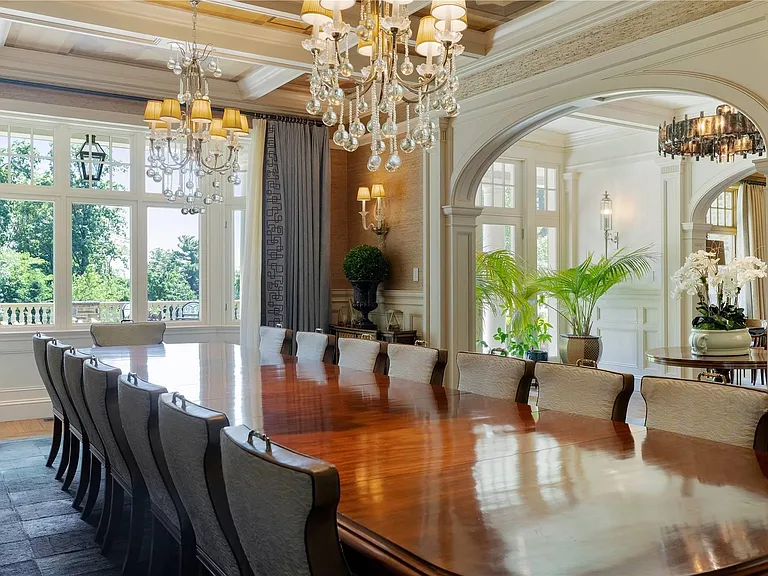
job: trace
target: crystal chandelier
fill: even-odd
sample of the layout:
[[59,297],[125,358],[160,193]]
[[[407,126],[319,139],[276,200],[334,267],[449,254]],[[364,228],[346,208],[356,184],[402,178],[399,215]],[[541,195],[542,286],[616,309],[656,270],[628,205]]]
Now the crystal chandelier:
[[217,78],[223,75],[211,45],[198,46],[196,40],[197,6],[201,0],[189,0],[193,10],[192,43],[172,43],[167,67],[179,77],[179,94],[175,97],[162,100],[149,100],[146,106],[144,119],[150,126],[149,138],[150,146],[146,176],[157,183],[162,183],[162,192],[169,202],[183,201],[182,214],[206,214],[207,206],[224,201],[221,186],[224,176],[233,186],[241,183],[238,158],[240,150],[239,135],[249,133],[248,118],[236,108],[224,108],[223,118],[213,118],[206,71]]
[[[398,152],[411,153],[418,146],[430,151],[436,140],[436,124],[428,117],[431,110],[442,110],[450,116],[459,114],[459,105],[455,96],[459,83],[456,73],[456,59],[465,49],[459,42],[467,25],[465,0],[432,0],[431,14],[420,19],[414,51],[427,59],[415,69],[418,78],[408,79],[415,71],[409,53],[412,34],[409,16],[406,7],[414,0],[361,0],[359,25],[354,29],[342,19],[341,11],[354,7],[357,0],[303,0],[302,19],[313,26],[312,37],[303,41],[301,45],[313,55],[313,68],[310,81],[310,97],[305,109],[312,115],[322,114],[322,121],[327,126],[338,126],[333,137],[335,143],[350,152],[356,151],[367,130],[371,136],[368,170],[375,172],[381,167],[383,154],[389,153],[384,166],[387,171],[396,171],[403,163]],[[368,58],[368,64],[356,73],[348,54],[355,39],[358,54]],[[406,133],[397,145],[397,114],[399,104],[405,104]],[[360,118],[370,112],[370,119],[365,125]],[[412,112],[415,119],[413,128],[411,124]]]
[[718,105],[715,116],[705,116],[703,110],[699,117],[689,120],[687,115],[680,121],[673,118],[671,125],[665,122],[659,126],[658,146],[659,154],[663,155],[695,157],[697,161],[702,157],[707,156],[712,160],[731,162],[739,154],[746,160],[747,154],[758,154],[762,156],[765,151],[765,144],[762,136],[753,122],[743,114],[727,104]]

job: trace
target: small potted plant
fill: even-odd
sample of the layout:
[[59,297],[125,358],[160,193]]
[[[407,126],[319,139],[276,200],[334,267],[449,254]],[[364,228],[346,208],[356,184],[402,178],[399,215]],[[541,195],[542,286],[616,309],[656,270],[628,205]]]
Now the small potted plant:
[[755,257],[734,258],[727,266],[718,266],[718,260],[715,253],[700,250],[689,255],[684,264],[672,277],[673,285],[672,296],[676,299],[682,298],[683,293],[697,298],[696,310],[699,314],[693,319],[690,337],[690,345],[694,355],[734,356],[748,354],[751,341],[744,311],[738,304],[738,298],[742,287],[753,280],[766,277],[766,264]]
[[377,308],[376,294],[379,283],[387,277],[389,270],[389,264],[385,256],[378,248],[368,245],[361,245],[350,250],[345,257],[343,264],[344,275],[353,287],[353,307],[361,313],[361,319],[354,324],[358,327],[368,329],[375,329],[375,324],[368,318],[368,314]]
[[524,326],[521,333],[516,334],[511,331],[504,332],[500,327],[492,337],[499,345],[492,347],[482,339],[480,343],[484,348],[488,348],[493,352],[497,352],[503,356],[511,356],[522,357],[535,361],[548,361],[548,352],[542,349],[544,344],[551,342],[552,338],[548,331],[553,327],[543,317],[537,317],[534,321]]

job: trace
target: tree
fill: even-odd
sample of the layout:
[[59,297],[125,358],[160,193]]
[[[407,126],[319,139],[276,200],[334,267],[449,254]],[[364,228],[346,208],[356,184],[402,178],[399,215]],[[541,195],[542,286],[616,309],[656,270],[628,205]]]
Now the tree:
[[181,268],[181,272],[195,296],[196,299],[199,294],[199,240],[193,236],[183,235],[178,238],[178,246],[177,255]]
[[74,204],[72,208],[72,246],[73,276],[82,276],[91,265],[97,273],[104,276],[114,275],[113,266],[116,260],[121,264],[121,268],[127,268],[129,263],[129,252],[126,240],[127,236],[127,221],[123,214],[123,208],[88,204]]
[[72,299],[76,302],[128,302],[130,298],[130,279],[120,277],[114,274],[105,274],[98,271],[91,263],[86,268],[82,274],[73,276]]
[[158,248],[152,251],[148,263],[148,297],[150,301],[167,300],[194,300],[198,299],[198,294],[190,285],[184,273],[181,251]]
[[53,298],[53,276],[45,272],[46,263],[41,259],[32,257],[26,253],[21,253],[7,247],[0,246],[0,302],[26,302],[30,303],[51,302]]

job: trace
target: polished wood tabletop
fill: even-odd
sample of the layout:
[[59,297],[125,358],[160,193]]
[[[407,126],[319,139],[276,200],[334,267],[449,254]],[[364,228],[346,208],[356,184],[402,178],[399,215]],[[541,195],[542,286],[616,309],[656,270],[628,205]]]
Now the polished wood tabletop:
[[627,424],[537,409],[531,406],[320,364],[304,364],[277,357],[261,358],[256,352],[225,344],[170,344],[152,347],[98,348],[87,350],[105,362],[182,393],[189,399],[226,413],[231,421],[265,431],[274,441],[335,464],[341,477],[340,532],[344,544],[365,552],[398,574],[523,575],[682,575],[706,573],[761,574],[768,572],[768,454]]
[[766,369],[768,365],[768,350],[761,348],[750,348],[749,354],[736,356],[722,356],[694,355],[689,347],[666,347],[647,350],[646,356],[648,360],[654,363],[670,366],[726,370],[743,369]]

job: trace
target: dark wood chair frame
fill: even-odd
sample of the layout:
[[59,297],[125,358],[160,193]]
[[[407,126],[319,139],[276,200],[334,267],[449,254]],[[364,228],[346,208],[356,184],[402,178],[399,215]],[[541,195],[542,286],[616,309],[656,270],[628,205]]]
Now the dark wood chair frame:
[[[62,445],[62,437],[64,442],[61,461],[55,476],[57,480],[61,480],[65,472],[68,461],[69,443],[69,421],[65,414],[56,407],[56,403],[52,401],[53,422],[52,441],[50,450],[45,465],[47,467],[52,467]],[[45,373],[41,375],[41,379],[47,378],[47,382],[43,382],[48,394],[55,397],[57,402],[61,405],[61,401],[53,385],[47,360],[47,343],[55,339],[47,336],[40,332],[36,332],[33,336],[33,347],[35,339],[39,339],[44,341],[43,348],[44,352],[43,356]]]
[[[208,442],[204,458],[204,470],[210,499],[219,524],[230,547],[240,570],[240,576],[254,576],[241,545],[231,514],[227,497],[222,468],[221,445],[221,431],[230,424],[228,418],[224,413],[219,413],[216,417],[204,419],[208,436]],[[215,576],[228,576],[199,545],[196,545],[197,557],[201,564]],[[181,393],[173,392],[171,400],[175,407],[186,413],[190,418],[200,418],[186,410],[188,404],[207,412],[216,412],[209,409],[187,401]]]
[[[421,348],[428,349],[437,350],[438,353],[436,362],[431,375],[429,384],[433,386],[443,386],[444,376],[448,358],[448,351],[444,349],[429,348],[424,346],[416,346]],[[385,374],[389,376],[390,368],[390,358],[387,353]]]
[[196,543],[193,527],[170,474],[162,444],[159,429],[158,402],[160,396],[168,391],[164,388],[142,386],[145,382],[132,373],[121,377],[121,381],[138,388],[149,395],[150,410],[147,433],[152,455],[166,489],[172,500],[178,516],[180,529],[176,527],[161,509],[153,504],[150,496],[150,510],[152,514],[152,538],[148,576],[161,576],[167,556],[168,535],[172,537],[179,546],[178,576],[192,574],[197,570]]

